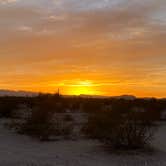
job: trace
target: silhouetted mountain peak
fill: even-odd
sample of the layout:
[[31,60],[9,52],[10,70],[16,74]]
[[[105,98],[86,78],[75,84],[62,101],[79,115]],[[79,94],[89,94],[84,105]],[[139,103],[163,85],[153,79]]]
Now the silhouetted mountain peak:
[[38,95],[38,93],[26,91],[21,91],[7,90],[0,90],[0,96],[24,96],[22,97],[27,96],[32,97]]

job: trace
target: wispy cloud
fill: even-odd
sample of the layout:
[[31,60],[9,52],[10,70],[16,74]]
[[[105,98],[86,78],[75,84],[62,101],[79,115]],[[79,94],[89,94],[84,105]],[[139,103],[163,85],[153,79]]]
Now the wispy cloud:
[[20,0],[0,0],[0,3],[3,4],[7,4],[17,2]]
[[[164,77],[161,77],[165,74],[166,52],[165,44],[166,42],[166,22],[165,18],[166,0],[144,0],[140,1],[136,0],[131,1],[127,0],[85,0],[81,1],[75,0],[28,0],[19,0],[15,4],[16,0],[0,0],[0,18],[1,22],[0,31],[0,71],[4,71],[6,66],[10,66],[12,71],[8,76],[13,78],[20,73],[25,77],[34,70],[35,76],[41,78],[47,77],[48,80],[52,78],[58,81],[63,80],[64,77],[74,79],[80,75],[81,79],[91,78],[95,83],[98,79],[105,80],[98,83],[104,86],[110,86],[108,80],[112,79],[116,81],[120,77],[120,81],[128,81],[124,86],[137,86],[133,82],[140,83],[140,87],[143,85],[142,80],[152,86],[153,83],[160,85],[166,81]],[[160,73],[161,78],[155,73]],[[0,75],[1,77],[3,72]]]

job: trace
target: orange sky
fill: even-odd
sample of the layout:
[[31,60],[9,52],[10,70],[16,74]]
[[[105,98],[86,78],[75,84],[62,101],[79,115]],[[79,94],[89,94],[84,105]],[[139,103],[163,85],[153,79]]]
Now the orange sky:
[[0,89],[23,90],[50,92],[55,92],[59,86],[62,94],[83,94],[112,95],[131,94],[139,96],[145,96],[166,97],[166,49],[165,45],[166,41],[166,0],[144,0],[140,1],[136,0],[82,0],[7,0],[0,0]]

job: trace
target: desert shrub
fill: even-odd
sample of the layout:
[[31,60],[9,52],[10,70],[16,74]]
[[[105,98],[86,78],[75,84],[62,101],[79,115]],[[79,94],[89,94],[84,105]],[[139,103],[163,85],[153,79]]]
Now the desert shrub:
[[19,133],[25,134],[30,136],[35,137],[42,141],[47,141],[51,139],[53,139],[58,136],[62,137],[66,137],[70,135],[72,132],[72,123],[66,124],[63,118],[60,118],[62,113],[56,114],[54,109],[56,109],[49,104],[49,102],[42,102],[37,108],[33,108],[32,113],[29,118],[25,121],[25,123],[19,125],[21,126],[17,127]]
[[70,122],[74,121],[73,117],[71,116],[73,115],[67,114],[66,114],[63,119],[65,122]]
[[63,120],[63,124],[62,135],[64,135],[65,138],[69,138],[73,133],[74,127],[74,117],[73,119],[72,115],[68,114],[64,116]]
[[147,146],[153,138],[155,126],[154,126],[152,121],[148,120],[146,116],[143,115],[143,113],[139,114],[141,113],[130,112],[123,114],[121,114],[115,111],[111,111],[109,112],[102,112],[94,114],[89,117],[88,123],[84,126],[83,130],[86,135],[91,138],[97,139],[101,141],[105,144],[111,146],[112,148],[119,149],[132,149],[143,148]]
[[63,125],[62,132],[62,136],[66,139],[71,138],[73,131],[74,127],[73,123],[67,123]]
[[12,117],[13,113],[14,110],[17,109],[18,104],[17,103],[17,102],[9,98],[3,98],[2,100],[1,98],[0,105],[0,117],[3,117],[8,118]]
[[52,119],[51,112],[48,111],[41,108],[37,108],[33,110],[31,116],[24,122],[26,123],[21,124],[19,128],[19,132],[25,134],[30,135],[30,136],[39,138],[41,140],[48,140],[50,136],[51,136],[54,131],[54,127],[52,123]]

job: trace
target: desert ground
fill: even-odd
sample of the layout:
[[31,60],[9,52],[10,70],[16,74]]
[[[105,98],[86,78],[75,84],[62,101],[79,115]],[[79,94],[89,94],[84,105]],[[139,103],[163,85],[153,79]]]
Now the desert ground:
[[0,130],[0,166],[166,166],[166,140],[165,142],[166,135],[166,124],[162,122],[162,124],[156,133],[155,138],[153,142],[153,146],[155,150],[153,153],[145,152],[147,153],[139,152],[126,153],[122,152],[118,153],[114,153],[107,151],[102,147],[100,143],[94,141],[88,140],[69,140],[65,141],[65,140],[60,141],[48,142],[40,142],[29,137],[23,135],[19,135],[3,126],[4,121],[1,119]]

